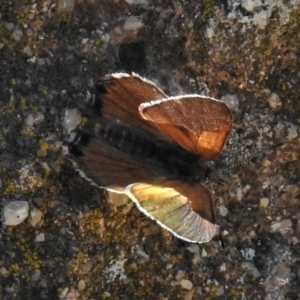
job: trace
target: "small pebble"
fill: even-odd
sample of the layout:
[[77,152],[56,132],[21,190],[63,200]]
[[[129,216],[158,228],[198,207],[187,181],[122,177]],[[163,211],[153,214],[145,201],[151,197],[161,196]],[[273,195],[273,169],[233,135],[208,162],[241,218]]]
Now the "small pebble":
[[250,261],[253,260],[254,256],[255,258],[255,249],[249,248],[244,249],[246,250],[241,250],[241,253],[242,255],[245,259],[246,260]]
[[33,281],[37,281],[40,280],[41,274],[41,273],[40,269],[35,269],[32,274],[31,276],[31,280]]
[[12,31],[14,28],[14,24],[10,22],[4,22],[4,25],[7,30]]
[[291,275],[291,270],[290,266],[286,263],[282,262],[283,263],[279,263],[273,267],[272,272],[274,274],[276,274],[276,276],[282,279],[285,279],[290,277]]
[[271,230],[274,232],[284,232],[290,230],[292,227],[292,223],[290,219],[282,219],[284,220],[272,222],[271,226]]
[[190,280],[184,279],[183,278],[180,282],[181,287],[185,289],[190,290],[193,288],[193,284]]
[[83,274],[88,274],[91,270],[93,267],[93,262],[89,260],[90,261],[88,261],[82,265],[81,272]]
[[254,277],[256,278],[261,276],[261,274],[258,270],[254,265],[252,262],[244,262],[241,264],[242,268],[243,268],[247,270],[251,271],[251,272],[253,276]]
[[238,111],[239,107],[239,100],[237,96],[237,95],[236,95],[229,94],[222,96],[220,100],[226,104],[231,111]]
[[279,97],[276,93],[271,93],[267,99],[267,101],[271,107],[272,109],[276,109],[281,107],[282,105],[282,104]]
[[217,286],[215,294],[216,296],[220,296],[224,294],[224,286],[220,285],[218,286]]
[[72,12],[74,10],[75,0],[58,0],[58,9],[59,11],[63,11]]
[[38,242],[44,242],[45,240],[45,234],[44,233],[40,233],[36,236],[35,241]]
[[110,283],[114,282],[116,280],[123,280],[127,278],[127,275],[126,275],[124,266],[127,259],[113,259],[109,264],[103,271],[103,273],[105,277],[107,282]]
[[28,115],[27,116],[25,120],[26,125],[29,127],[33,127],[35,125],[39,124],[44,121],[45,117],[43,116],[45,115],[40,112],[34,112],[36,113],[32,113]]
[[207,253],[204,247],[202,250],[201,256],[203,257],[207,257],[208,254]]
[[4,220],[3,225],[12,226],[18,225],[20,224],[28,217],[29,205],[27,201],[11,201],[4,206]]
[[223,263],[220,267],[220,271],[222,272],[226,272],[226,263]]
[[200,255],[199,254],[199,245],[197,244],[191,244],[187,247],[187,251],[188,250],[192,253]]
[[134,16],[129,16],[126,20],[124,25],[124,29],[127,31],[132,30],[137,30],[143,27],[144,25],[141,19],[138,18]]
[[185,272],[182,270],[178,270],[178,271],[175,277],[176,281],[178,281],[182,280],[185,276]]
[[84,280],[80,280],[78,283],[78,290],[81,291],[85,289],[86,285]]
[[33,53],[30,47],[28,45],[24,47],[23,52],[29,56],[32,56]]
[[139,5],[137,4],[142,5],[148,5],[148,2],[150,1],[146,0],[125,0],[125,2],[126,2],[130,5]]
[[30,214],[31,219],[30,220],[31,225],[34,227],[41,221],[42,217],[42,211],[41,211],[38,209],[34,207],[31,211]]
[[269,206],[269,199],[267,198],[261,198],[260,201],[260,207],[265,208]]
[[226,216],[228,212],[227,208],[223,205],[222,204],[219,208],[219,212],[222,217]]
[[23,34],[21,29],[15,28],[11,36],[12,36],[13,39],[17,41],[21,41],[20,40]]
[[259,7],[263,5],[264,4],[260,1],[262,0],[240,0],[241,4],[240,4],[246,11],[251,12],[252,12]]
[[288,130],[288,137],[287,135],[288,140],[291,140],[296,138],[297,136],[298,138],[298,132],[297,128],[294,124],[287,122]]
[[8,270],[4,267],[0,267],[0,275],[5,276],[7,276],[9,274]]
[[74,130],[81,121],[81,116],[79,110],[75,108],[76,109],[69,109],[65,111],[64,128],[65,126],[66,131],[70,133],[73,129]]

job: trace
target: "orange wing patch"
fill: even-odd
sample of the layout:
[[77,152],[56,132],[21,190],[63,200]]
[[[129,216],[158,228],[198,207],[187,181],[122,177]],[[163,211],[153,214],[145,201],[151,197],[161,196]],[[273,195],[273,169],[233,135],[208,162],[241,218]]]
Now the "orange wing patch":
[[232,125],[232,118],[231,113],[227,106],[222,102],[208,97],[193,95],[174,97],[164,99],[141,104],[139,108],[142,117],[147,120],[152,122],[154,126],[164,133],[171,139],[187,150],[202,157],[207,160],[211,160],[217,157],[221,152],[225,144]]

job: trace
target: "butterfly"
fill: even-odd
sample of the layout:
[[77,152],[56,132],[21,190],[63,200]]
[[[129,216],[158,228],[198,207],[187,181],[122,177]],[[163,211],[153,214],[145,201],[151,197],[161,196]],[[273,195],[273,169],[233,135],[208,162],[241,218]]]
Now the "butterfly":
[[222,102],[212,98],[198,95],[189,95],[169,97],[152,82],[143,78],[136,74],[115,73],[107,76],[96,84],[96,96],[92,103],[97,115],[97,124],[92,133],[78,132],[73,140],[69,145],[69,151],[75,161],[86,176],[99,186],[116,193],[125,193],[137,206],[142,212],[177,237],[189,242],[202,243],[210,241],[216,235],[217,229],[210,191],[202,184],[206,180],[210,171],[209,161],[213,160],[222,152],[232,125],[232,116],[228,107]]

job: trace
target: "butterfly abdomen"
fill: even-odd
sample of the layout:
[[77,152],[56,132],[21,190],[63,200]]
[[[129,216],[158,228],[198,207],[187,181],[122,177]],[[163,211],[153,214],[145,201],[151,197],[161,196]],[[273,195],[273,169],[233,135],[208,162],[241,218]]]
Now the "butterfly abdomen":
[[126,126],[119,124],[112,124],[102,123],[100,128],[96,134],[103,139],[111,146],[129,155],[136,157],[145,159],[150,158],[156,159],[157,153],[157,148],[153,140],[140,132]]
[[165,173],[174,178],[178,178],[195,179],[195,173],[203,173],[199,164],[199,157],[196,156],[166,141],[157,140],[145,132],[133,129],[133,128],[119,124],[114,123],[112,124],[103,122],[96,135],[105,141],[105,142],[114,148],[130,156],[151,161],[165,169]]

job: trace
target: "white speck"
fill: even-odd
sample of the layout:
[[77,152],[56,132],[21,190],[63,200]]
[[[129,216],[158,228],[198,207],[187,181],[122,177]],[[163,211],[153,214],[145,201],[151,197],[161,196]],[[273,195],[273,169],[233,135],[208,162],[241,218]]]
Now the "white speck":
[[222,232],[222,236],[226,236],[230,233],[226,230],[223,230]]
[[239,184],[238,183],[236,190],[236,197],[238,201],[241,201],[243,197],[243,189],[241,185]]
[[289,122],[286,122],[286,124],[288,128],[288,140],[291,140],[297,137],[298,137],[298,131],[297,127],[293,124]]
[[220,267],[220,271],[223,272],[227,271],[226,270],[226,265],[224,262]]
[[136,255],[145,259],[145,260],[149,260],[150,257],[144,250],[137,246],[133,247],[132,246],[131,251],[132,253],[136,253]]
[[130,5],[138,5],[136,4],[143,5],[148,5],[148,0],[124,0]]
[[227,215],[228,211],[226,207],[223,205],[222,204],[219,208],[219,212],[222,217],[223,215],[223,217]]
[[125,273],[124,266],[124,265],[127,260],[128,259],[122,259],[118,260],[114,259],[109,264],[104,270],[103,272],[105,277],[106,277],[108,283],[114,282],[116,279],[121,280],[126,279],[127,277]]
[[84,38],[83,40],[82,38],[81,44],[83,44],[83,45],[87,43],[89,40],[89,38]]
[[144,25],[141,19],[138,18],[134,16],[131,16],[127,18],[124,25],[124,29],[128,31],[131,30],[137,30],[144,26]]
[[206,27],[205,34],[206,38],[210,40],[215,34],[215,27],[216,27],[215,23],[213,19],[210,19],[208,22],[208,26]]
[[34,112],[36,113],[32,113],[28,115],[27,116],[25,120],[26,125],[29,127],[33,127],[35,125],[42,123],[44,120],[44,115],[40,112]]
[[255,258],[255,250],[251,248],[246,248],[245,250],[241,250],[241,253],[242,255],[245,259],[246,260],[250,261],[253,260],[254,256]]
[[253,12],[254,10],[255,9],[262,5],[262,2],[259,0],[241,0],[241,6],[246,10],[249,12]]
[[73,129],[74,130],[81,121],[81,116],[79,110],[75,108],[76,109],[69,109],[65,111],[64,128],[65,126],[66,131],[70,133]]
[[21,224],[28,216],[29,206],[27,201],[12,201],[10,202],[4,206],[4,220],[3,224],[9,226],[15,226]]
[[36,56],[34,56],[32,57],[27,60],[28,62],[35,63],[37,59]]

